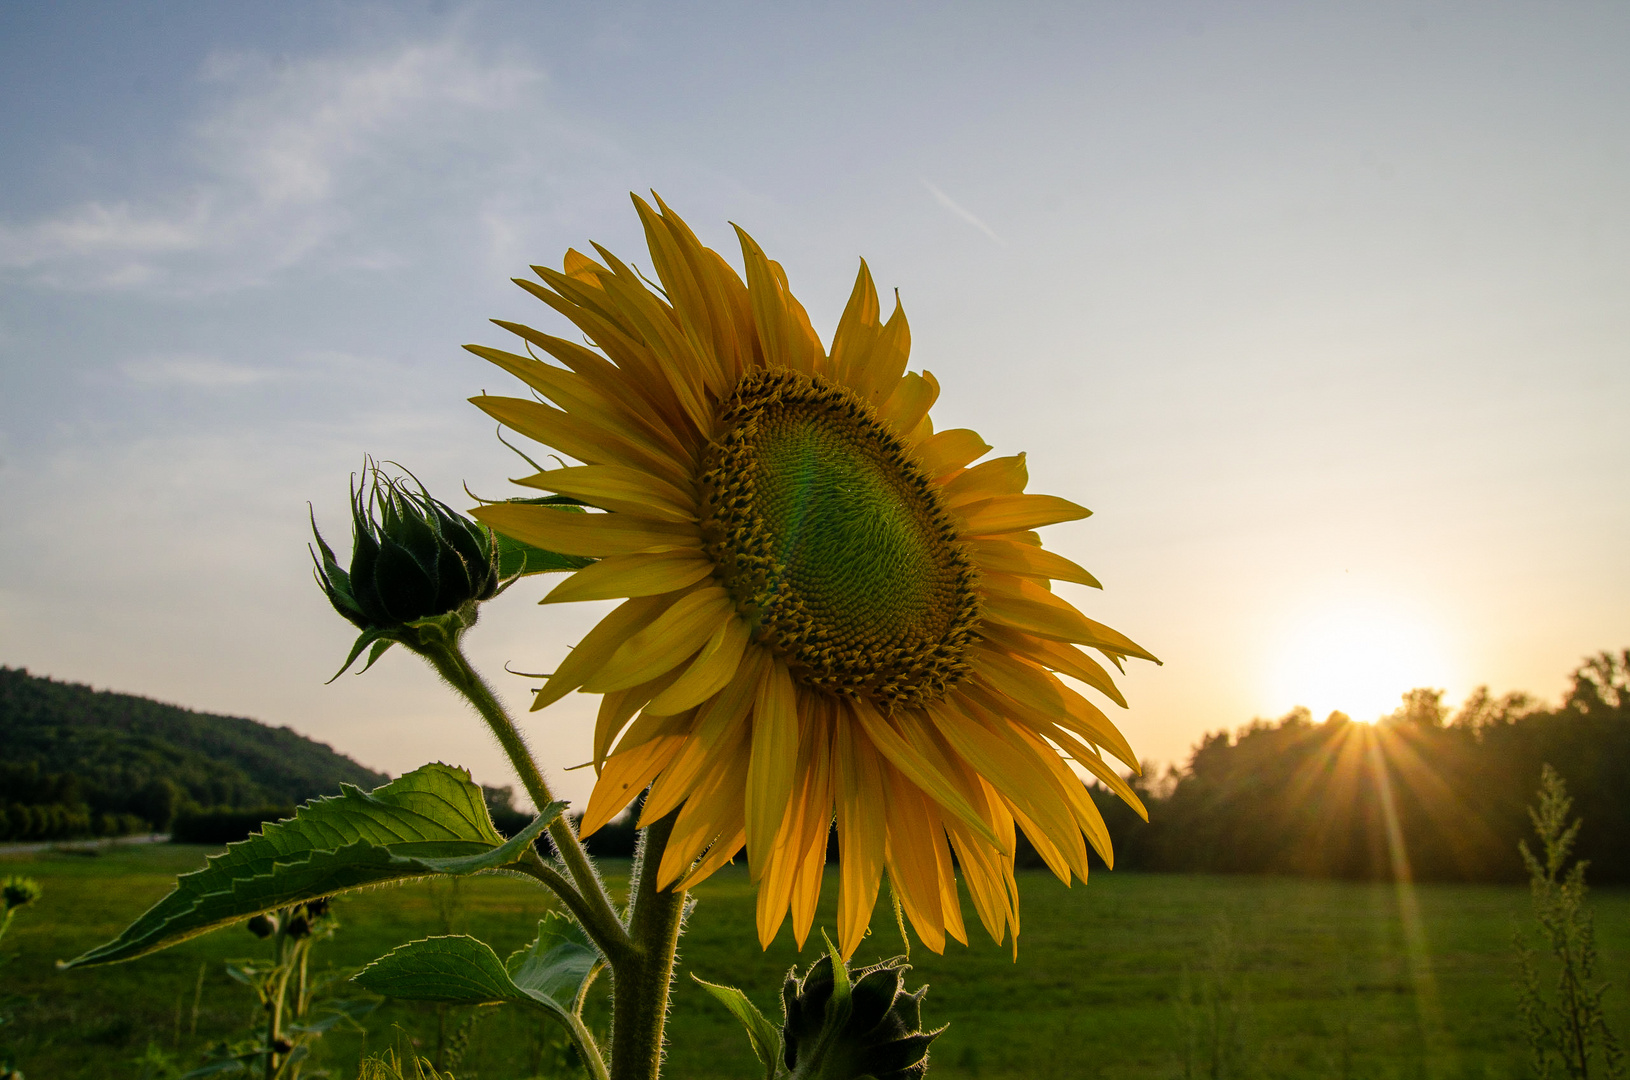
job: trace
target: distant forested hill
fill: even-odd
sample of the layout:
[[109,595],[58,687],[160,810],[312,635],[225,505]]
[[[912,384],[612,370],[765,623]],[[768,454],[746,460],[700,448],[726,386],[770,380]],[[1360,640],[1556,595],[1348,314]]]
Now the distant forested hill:
[[[0,668],[0,813],[0,836],[21,837],[131,831],[138,819],[160,829],[187,807],[240,808],[293,804],[338,791],[341,781],[371,788],[389,778],[285,727],[271,727],[249,719],[201,713],[148,699],[35,676],[24,669]],[[56,806],[60,812],[27,809]]]

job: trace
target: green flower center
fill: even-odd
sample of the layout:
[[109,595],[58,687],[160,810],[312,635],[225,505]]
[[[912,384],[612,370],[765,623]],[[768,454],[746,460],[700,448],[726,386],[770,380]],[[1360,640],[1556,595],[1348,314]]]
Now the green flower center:
[[723,405],[703,473],[703,532],[720,576],[759,639],[785,657],[796,678],[814,689],[868,697],[884,705],[925,702],[942,696],[967,670],[965,656],[979,619],[975,571],[934,488],[892,431],[854,393],[818,377],[776,369],[748,374]]

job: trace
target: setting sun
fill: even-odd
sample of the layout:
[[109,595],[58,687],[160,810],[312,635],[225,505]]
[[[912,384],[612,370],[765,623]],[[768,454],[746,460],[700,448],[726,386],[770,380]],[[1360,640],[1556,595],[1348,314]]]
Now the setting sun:
[[1271,685],[1271,699],[1278,709],[1306,705],[1318,721],[1336,709],[1361,722],[1372,722],[1394,709],[1405,690],[1421,686],[1444,686],[1449,673],[1440,636],[1425,618],[1375,602],[1346,601],[1294,619],[1281,639]]

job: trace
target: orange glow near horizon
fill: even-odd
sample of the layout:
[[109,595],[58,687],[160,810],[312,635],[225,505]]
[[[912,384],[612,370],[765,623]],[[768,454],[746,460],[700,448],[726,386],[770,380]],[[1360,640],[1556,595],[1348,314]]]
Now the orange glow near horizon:
[[1276,711],[1284,712],[1297,705],[1307,706],[1316,721],[1338,710],[1357,721],[1371,723],[1395,709],[1405,691],[1421,686],[1444,687],[1450,671],[1441,638],[1426,619],[1400,608],[1369,600],[1340,600],[1291,620],[1278,647],[1268,693]]

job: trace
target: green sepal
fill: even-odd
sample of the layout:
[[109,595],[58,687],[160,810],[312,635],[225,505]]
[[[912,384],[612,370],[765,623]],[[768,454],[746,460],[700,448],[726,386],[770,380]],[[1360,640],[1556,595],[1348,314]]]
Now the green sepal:
[[707,982],[692,973],[693,980],[731,1012],[745,1029],[756,1056],[765,1067],[765,1080],[773,1080],[779,1071],[783,1050],[781,1031],[776,1025],[772,1024],[740,989]]
[[281,907],[358,888],[441,874],[460,875],[502,868],[520,860],[536,837],[564,811],[566,803],[551,803],[522,831],[507,841],[493,827],[482,792],[465,770],[431,763],[369,793],[345,784],[340,795],[307,802],[291,819],[265,826],[263,831],[209,858],[204,869],[179,877],[175,890],[130,925],[119,937],[61,965],[71,967],[126,961],[165,948],[235,921]]

